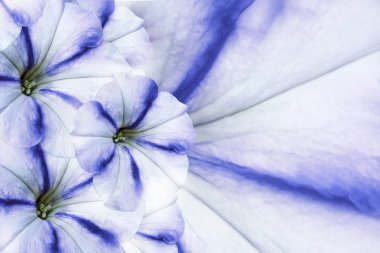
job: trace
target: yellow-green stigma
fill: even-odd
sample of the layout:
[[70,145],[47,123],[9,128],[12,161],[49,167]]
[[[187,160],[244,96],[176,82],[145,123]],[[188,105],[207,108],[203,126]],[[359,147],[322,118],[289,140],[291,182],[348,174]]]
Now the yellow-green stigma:
[[46,205],[42,203],[38,205],[37,210],[37,216],[42,219],[45,220],[46,220],[49,214],[52,210],[52,206],[50,204]]
[[120,129],[119,130],[119,131],[113,135],[113,142],[116,143],[124,143],[128,141],[131,137],[136,136],[136,132],[134,132],[130,129],[124,128]]
[[37,85],[35,81],[23,80],[21,86],[21,90],[24,95],[28,96],[32,95],[33,90],[37,87]]

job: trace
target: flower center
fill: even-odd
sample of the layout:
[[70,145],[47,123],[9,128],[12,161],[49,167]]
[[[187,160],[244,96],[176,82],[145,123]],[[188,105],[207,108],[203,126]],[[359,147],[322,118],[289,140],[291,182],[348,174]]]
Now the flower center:
[[122,128],[123,129],[119,129],[118,132],[113,135],[113,142],[116,143],[125,143],[127,140],[136,135],[137,134],[130,129]]
[[21,85],[21,90],[24,95],[28,96],[32,95],[33,91],[37,86],[36,82],[35,81],[31,81],[23,79]]
[[37,216],[42,219],[45,220],[46,220],[48,216],[51,212],[53,209],[51,205],[50,204],[38,203],[37,204]]

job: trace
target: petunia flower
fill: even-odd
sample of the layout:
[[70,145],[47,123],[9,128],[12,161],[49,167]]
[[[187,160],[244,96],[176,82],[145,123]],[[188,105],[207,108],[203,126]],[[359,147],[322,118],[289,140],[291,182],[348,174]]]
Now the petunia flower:
[[40,146],[24,150],[20,150],[1,143],[0,148],[0,175],[1,179],[0,192],[0,251],[8,253],[39,252],[66,252],[70,253],[79,252],[124,252],[121,244],[125,242],[135,234],[140,225],[143,213],[141,207],[134,212],[123,212],[107,208],[92,186],[92,175],[82,170],[74,159],[58,158],[44,154]]
[[145,77],[137,76],[120,75],[115,77],[115,81],[102,87],[94,99],[81,107],[76,115],[73,133],[77,158],[82,168],[91,173],[97,173],[94,177],[94,187],[104,199],[107,205],[120,210],[130,210],[139,205],[144,187],[145,208],[148,212],[167,201],[171,202],[176,192],[186,181],[188,162],[187,153],[195,138],[191,120],[187,114],[187,107],[178,101],[170,94],[166,92],[158,92],[158,88],[155,82]]
[[[74,151],[69,134],[72,129],[74,112],[85,102],[92,98],[103,84],[110,82],[113,74],[124,72],[139,71],[144,63],[144,55],[137,50],[135,55],[127,47],[138,48],[137,44],[141,44],[140,48],[149,48],[147,37],[143,35],[142,21],[124,7],[117,11],[107,5],[114,1],[95,1],[79,1],[47,0],[41,17],[37,21],[29,26],[23,26],[19,36],[0,56],[0,138],[12,145],[23,148],[28,148],[40,144],[44,150],[54,155],[66,157],[74,156]],[[123,26],[120,25],[120,16],[126,12],[126,19]],[[21,3],[20,6],[27,7]]]
[[136,14],[144,19],[153,44],[154,56],[147,73],[155,79],[162,90],[169,91],[187,105],[196,130],[197,142],[190,152],[190,174],[185,189],[179,194],[179,203],[186,219],[185,235],[178,245],[178,252],[248,252],[335,253],[378,252],[380,225],[378,218],[380,207],[380,192],[378,176],[380,145],[377,139],[379,126],[378,108],[380,99],[379,73],[380,25],[380,3],[374,0],[356,1],[325,1],[235,0],[218,1],[210,0],[171,0],[128,4]]

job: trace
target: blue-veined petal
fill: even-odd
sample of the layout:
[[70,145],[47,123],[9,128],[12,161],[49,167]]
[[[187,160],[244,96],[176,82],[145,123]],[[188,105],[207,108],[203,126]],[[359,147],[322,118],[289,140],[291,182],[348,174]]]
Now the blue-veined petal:
[[96,14],[96,15],[100,20],[103,27],[109,21],[110,17],[114,11],[115,7],[115,1],[113,0],[69,0],[67,1],[75,3],[77,4],[84,9],[92,12]]
[[[333,72],[253,108],[216,122],[197,127],[198,142],[189,158],[192,165],[190,180],[188,186],[194,196],[185,197],[183,205],[193,208],[192,201],[211,209],[220,217],[214,221],[229,227],[230,233],[240,236],[261,251],[320,252],[376,252],[374,235],[379,230],[379,222],[370,215],[379,215],[378,180],[377,173],[380,147],[374,136],[378,135],[377,130],[380,123],[377,116],[379,102],[379,52]],[[195,228],[195,235],[201,235],[204,231]],[[312,241],[324,242],[317,245],[306,243]],[[352,239],[359,234],[364,237],[359,240]]]
[[12,43],[14,39],[16,39],[19,34],[21,30],[21,27],[16,24],[4,7],[3,9],[1,5],[0,8],[0,35],[2,39],[0,41],[0,49],[1,51],[5,49]]
[[[115,76],[115,80],[118,84],[121,90],[123,97],[123,103],[124,115],[122,127],[125,127],[133,129],[138,127],[150,109],[153,103],[158,95],[158,89],[156,83],[152,80],[145,77],[139,76],[119,75]],[[104,90],[101,91],[105,92]]]
[[[69,247],[61,242],[61,238],[58,236],[56,228],[49,222],[45,222],[42,220],[35,218],[27,227],[17,235],[14,238],[5,248],[2,252],[6,253],[21,252],[44,252],[48,253],[59,252],[65,253],[74,252],[80,252],[78,251],[74,251],[72,247]],[[35,209],[31,214],[35,215]],[[25,214],[21,214],[20,216],[25,216]]]
[[[37,65],[43,64],[43,69],[35,69],[35,73],[29,75],[40,77],[46,75],[50,75],[57,72],[85,54],[91,49],[99,46],[102,40],[102,30],[100,22],[95,15],[82,9],[78,6],[70,3],[66,3],[59,9],[60,3],[51,3],[46,10],[42,18],[31,29],[31,40],[36,56],[38,56]],[[46,31],[48,33],[47,37],[42,31]],[[54,14],[53,20],[50,20]]]
[[0,251],[8,244],[26,227],[35,219],[34,195],[28,184],[21,181],[19,177],[6,167],[0,166],[0,175],[2,179],[2,182],[0,186],[0,220],[2,224],[0,230],[2,235],[0,238]]
[[[380,123],[377,113],[380,103],[380,89],[378,83],[379,77],[380,53],[376,53],[281,95],[260,105],[213,123],[197,127],[198,143],[193,150],[194,161],[207,161],[213,164],[224,164],[236,174],[244,174],[246,178],[262,176],[279,180],[295,187],[313,190],[326,198],[343,199],[359,210],[368,214],[380,214],[379,188],[377,186],[380,179],[375,176],[379,163],[378,155],[380,151],[380,146],[376,139]],[[226,150],[226,146],[234,148]]]
[[44,116],[42,112],[40,103],[33,98],[24,96],[18,96],[15,100],[6,107],[0,114],[0,138],[9,143],[15,146],[22,147],[29,147],[33,146],[37,144],[41,141],[44,136],[43,125],[43,118]]
[[146,215],[143,219],[138,231],[137,231],[136,235],[123,245],[123,247],[126,252],[137,253],[156,253],[154,252],[172,253],[177,252],[177,246],[176,244],[182,236],[184,229],[184,222],[179,207],[175,203]]
[[[214,172],[214,166],[208,176],[202,175],[205,180],[193,175],[189,176],[188,184],[190,193],[186,192],[179,193],[179,203],[186,221],[186,229],[184,239],[180,245],[183,252],[206,252],[214,253],[227,252],[269,252],[280,253],[287,252],[302,253],[306,252],[315,253],[325,252],[338,253],[350,253],[363,252],[376,253],[378,246],[377,234],[379,233],[380,226],[377,218],[364,215],[347,206],[341,205],[339,201],[333,200],[329,203],[313,194],[301,196],[299,189],[287,194],[280,188],[268,187],[258,181],[248,183],[243,178],[239,181],[231,180],[228,175],[224,176]],[[206,169],[202,164],[202,170]],[[226,238],[224,241],[219,238]]]
[[[129,211],[135,210],[140,204],[140,200],[143,192],[143,188],[141,174],[141,169],[146,169],[140,165],[129,149],[126,147],[117,146],[111,161],[109,161],[106,168],[94,177],[94,186],[97,191],[105,201],[105,205],[118,210]],[[100,156],[98,158],[99,161]]]
[[28,0],[1,0],[0,7],[6,9],[13,19],[15,23],[21,26],[28,26],[32,24],[41,17],[43,11],[47,1],[45,0],[36,0],[32,2]]
[[58,188],[60,194],[56,197],[60,200],[58,204],[59,208],[55,211],[52,222],[74,237],[77,244],[84,252],[104,252],[107,250],[120,250],[120,243],[132,236],[141,222],[142,215],[141,208],[134,212],[122,212],[107,208],[101,200],[95,190],[94,190],[90,174],[85,173],[79,169],[79,165],[75,160],[71,160],[67,168],[61,183],[62,187]]
[[155,60],[151,62],[153,71],[146,72],[156,80],[162,89],[172,91],[182,102],[186,101],[192,111],[198,110],[192,116],[195,124],[204,123],[249,107],[284,91],[332,70],[379,48],[380,43],[379,18],[378,12],[380,7],[378,1],[369,0],[353,3],[346,7],[346,1],[300,1],[292,2],[276,0],[236,1],[198,1],[172,1],[147,3],[141,7],[137,6],[131,10],[144,19],[154,47]]

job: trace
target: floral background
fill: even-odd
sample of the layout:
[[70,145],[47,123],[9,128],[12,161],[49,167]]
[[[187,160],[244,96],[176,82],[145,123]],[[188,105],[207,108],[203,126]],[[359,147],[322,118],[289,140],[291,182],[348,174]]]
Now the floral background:
[[354,1],[224,0],[113,1],[109,0],[50,0],[16,1],[2,0],[0,7],[0,167],[0,252],[164,252],[219,253],[244,252],[335,253],[378,252],[380,193],[378,176],[380,144],[377,140],[379,125],[377,111],[380,95],[380,15],[380,3],[375,0]]

